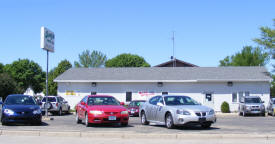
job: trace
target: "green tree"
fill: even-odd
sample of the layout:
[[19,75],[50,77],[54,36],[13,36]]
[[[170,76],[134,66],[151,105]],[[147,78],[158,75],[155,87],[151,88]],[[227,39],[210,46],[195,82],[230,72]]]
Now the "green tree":
[[268,53],[264,52],[258,47],[254,48],[250,46],[245,46],[242,50],[242,51],[237,53],[234,55],[225,57],[224,59],[220,61],[220,66],[263,66],[268,62],[269,58],[269,57]]
[[271,97],[275,97],[275,75],[272,75],[273,81],[271,82],[270,93]]
[[1,96],[3,100],[10,94],[17,93],[17,86],[15,81],[9,74],[5,73],[0,73],[0,98]]
[[11,64],[9,64],[5,65],[5,70],[16,82],[18,86],[18,90],[17,88],[18,93],[22,93],[29,87],[30,87],[35,91],[33,92],[37,93],[42,91],[45,84],[45,72],[43,72],[41,67],[36,63],[27,59],[20,59],[16,61],[15,61]]
[[[57,67],[53,69],[49,72],[48,85],[48,94],[51,95],[57,95],[57,83],[55,82],[54,81],[55,78],[66,71],[67,70],[71,68],[72,66],[72,65],[68,60],[64,60],[60,62]],[[44,92],[45,94],[45,91]]]
[[79,53],[79,62],[75,61],[74,64],[75,67],[87,67],[85,68],[92,67],[99,67],[104,66],[105,63],[107,59],[106,55],[102,53],[99,51],[94,51],[90,52],[89,50],[87,50],[83,51],[80,55]]
[[4,71],[4,66],[1,62],[0,64],[0,73],[3,73]]
[[[254,39],[254,41],[260,45],[261,46],[268,50],[269,50],[270,54],[271,54],[273,59],[275,59],[275,27],[274,29],[273,29],[269,27],[261,27],[260,29],[261,33],[261,37],[259,38]],[[275,19],[273,19],[274,24],[274,28],[275,26]]]
[[150,67],[150,65],[146,62],[144,58],[140,56],[131,54],[127,54],[123,53],[125,54],[121,54],[113,58],[106,61],[105,66],[108,67]]

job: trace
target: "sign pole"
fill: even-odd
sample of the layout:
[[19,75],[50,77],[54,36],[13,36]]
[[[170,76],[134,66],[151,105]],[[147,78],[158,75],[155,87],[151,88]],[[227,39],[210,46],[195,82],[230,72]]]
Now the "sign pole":
[[46,75],[46,102],[45,106],[46,104],[45,111],[46,109],[45,114],[47,118],[48,116],[48,107],[47,109],[48,101],[48,63],[49,59],[48,61],[49,57],[48,59],[49,52],[47,49],[47,62]]

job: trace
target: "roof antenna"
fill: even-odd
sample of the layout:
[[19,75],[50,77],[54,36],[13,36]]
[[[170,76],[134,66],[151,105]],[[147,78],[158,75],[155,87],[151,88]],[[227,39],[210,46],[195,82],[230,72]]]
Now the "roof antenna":
[[174,55],[174,51],[175,43],[174,45],[175,41],[175,34],[174,36],[175,32],[176,31],[172,31],[172,39],[171,37],[173,44],[173,56],[172,54],[171,59],[173,62],[173,67],[176,67],[176,59]]

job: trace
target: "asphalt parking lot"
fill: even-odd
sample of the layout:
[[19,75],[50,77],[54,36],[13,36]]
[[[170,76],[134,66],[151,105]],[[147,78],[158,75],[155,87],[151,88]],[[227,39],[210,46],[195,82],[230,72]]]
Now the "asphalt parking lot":
[[76,124],[75,117],[72,113],[67,115],[59,116],[49,116],[55,119],[53,120],[47,120],[43,122],[41,126],[35,126],[19,124],[15,125],[3,126],[1,124],[0,129],[3,130],[23,130],[46,131],[79,131],[102,132],[113,132],[146,133],[165,133],[163,134],[170,133],[168,134],[175,133],[213,133],[217,134],[221,133],[226,134],[239,134],[237,133],[244,134],[250,133],[257,134],[275,134],[275,126],[274,128],[275,121],[275,117],[268,116],[264,117],[252,116],[246,117],[242,117],[235,115],[217,115],[218,119],[217,123],[213,124],[210,129],[203,129],[199,127],[180,127],[173,129],[168,129],[162,126],[151,124],[148,126],[144,126],[140,124],[140,117],[130,117],[130,119],[128,127],[121,127],[118,125],[98,125],[86,128],[84,124]]

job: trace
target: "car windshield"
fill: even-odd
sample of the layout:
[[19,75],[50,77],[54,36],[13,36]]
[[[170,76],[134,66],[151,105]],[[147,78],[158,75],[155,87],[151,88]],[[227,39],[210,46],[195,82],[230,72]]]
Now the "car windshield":
[[5,102],[6,105],[35,105],[36,103],[34,99],[30,96],[11,96],[7,97],[7,98]]
[[245,103],[261,103],[261,99],[259,98],[245,98]]
[[[48,102],[56,102],[56,98],[54,97],[48,97]],[[42,101],[42,102],[46,102],[46,97],[44,97]]]
[[130,106],[138,107],[144,104],[146,102],[142,101],[135,101],[131,103]]
[[199,103],[189,97],[183,96],[167,96],[165,97],[164,98],[165,104],[169,106],[176,105],[199,105]]
[[111,97],[89,97],[88,100],[88,105],[120,105],[120,104],[115,98]]

